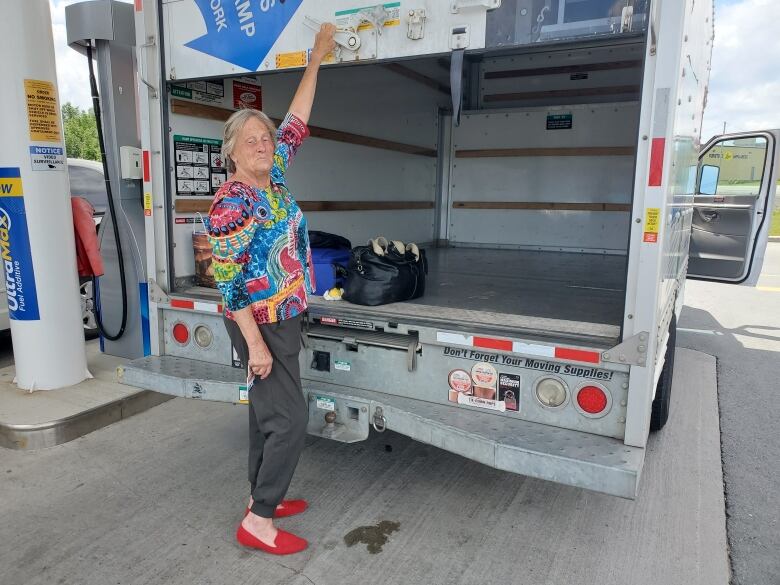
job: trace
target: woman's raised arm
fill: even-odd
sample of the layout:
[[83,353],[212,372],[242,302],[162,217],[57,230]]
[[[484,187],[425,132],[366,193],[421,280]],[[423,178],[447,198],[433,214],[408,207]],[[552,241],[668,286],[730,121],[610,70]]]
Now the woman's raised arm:
[[290,106],[289,111],[305,124],[308,124],[315,94],[318,72],[322,61],[326,55],[334,50],[336,45],[334,39],[336,28],[332,23],[325,23],[317,34],[315,40],[315,45],[311,52],[309,63]]

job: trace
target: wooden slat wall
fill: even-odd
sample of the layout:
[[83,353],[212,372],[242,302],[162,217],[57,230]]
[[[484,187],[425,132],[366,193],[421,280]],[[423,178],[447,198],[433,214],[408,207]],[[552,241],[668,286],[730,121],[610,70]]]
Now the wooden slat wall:
[[[375,138],[314,126],[309,126],[311,136],[322,139],[410,154],[435,158],[438,152],[434,149]],[[221,121],[225,121],[235,112],[229,109],[201,104],[173,98],[171,102],[171,111],[176,114]],[[281,120],[273,119],[274,123],[279,124]]]
[[[305,212],[361,211],[382,211],[411,210],[434,209],[434,203],[429,201],[297,201],[299,207]],[[211,203],[211,199],[180,199],[175,200],[175,212],[180,213],[208,213]]]
[[572,156],[634,156],[636,147],[629,146],[627,147],[572,147],[550,148],[521,148],[459,150],[455,153],[457,158],[482,158],[505,157],[540,157],[547,156],[551,157]]
[[564,98],[569,99],[575,99],[583,97],[604,96],[609,96],[629,94],[634,94],[639,95],[640,91],[640,85],[625,85],[621,86],[568,89],[511,93],[489,94],[484,96],[484,102],[488,103],[499,102],[513,102],[527,100],[550,99]]
[[631,212],[631,204],[599,203],[570,203],[548,202],[489,202],[481,201],[477,202],[467,201],[457,201],[453,203],[453,208],[459,209],[480,210],[544,210],[567,211],[595,211],[618,212]]

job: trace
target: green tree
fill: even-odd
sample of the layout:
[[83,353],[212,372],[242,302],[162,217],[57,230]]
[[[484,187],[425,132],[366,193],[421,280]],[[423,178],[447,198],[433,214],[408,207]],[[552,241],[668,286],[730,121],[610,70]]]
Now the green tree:
[[100,151],[97,134],[96,122],[93,110],[81,111],[79,107],[67,102],[62,107],[62,114],[65,137],[65,144],[67,156],[73,158],[78,158],[101,161]]

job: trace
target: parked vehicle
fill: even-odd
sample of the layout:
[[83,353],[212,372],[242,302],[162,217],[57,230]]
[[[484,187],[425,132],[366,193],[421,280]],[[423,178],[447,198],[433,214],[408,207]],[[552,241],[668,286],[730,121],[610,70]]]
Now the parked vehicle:
[[310,138],[288,175],[312,229],[339,234],[359,244],[380,235],[426,247],[429,271],[423,298],[370,308],[313,296],[305,328],[307,344],[300,361],[311,434],[351,443],[388,429],[500,469],[629,498],[636,496],[649,430],[662,428],[670,416],[676,321],[683,303],[685,276],[752,285],[760,273],[778,170],[777,131],[762,131],[715,138],[700,148],[700,132],[708,82],[713,34],[713,2],[659,0],[528,2],[456,0],[452,2],[399,2],[365,9],[355,0],[274,3],[264,12],[206,3],[145,0],[136,3],[141,142],[149,166],[142,182],[148,201],[144,229],[149,295],[149,355],[122,368],[122,382],[173,395],[230,402],[246,401],[246,373],[236,362],[221,320],[222,306],[217,290],[196,285],[192,237],[215,189],[226,179],[219,153],[223,122],[236,107],[257,106],[279,119],[285,113],[318,22],[335,19],[342,33],[332,66],[322,69]]

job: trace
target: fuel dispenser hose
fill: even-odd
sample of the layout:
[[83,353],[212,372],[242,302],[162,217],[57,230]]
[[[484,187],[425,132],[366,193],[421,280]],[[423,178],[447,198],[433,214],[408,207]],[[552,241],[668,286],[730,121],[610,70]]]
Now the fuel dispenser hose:
[[[116,334],[112,335],[107,332],[102,322],[98,303],[94,302],[95,320],[100,333],[106,340],[117,341],[122,337],[125,331],[127,322],[128,303],[123,252],[120,240],[117,218],[112,192],[106,157],[100,106],[100,99],[93,67],[91,42],[88,42],[86,47],[88,60],[90,82],[94,114],[95,114],[99,146],[101,155],[110,216],[116,244],[122,297],[122,313],[121,326]],[[93,297],[98,290],[97,283],[97,277],[93,276]]]

